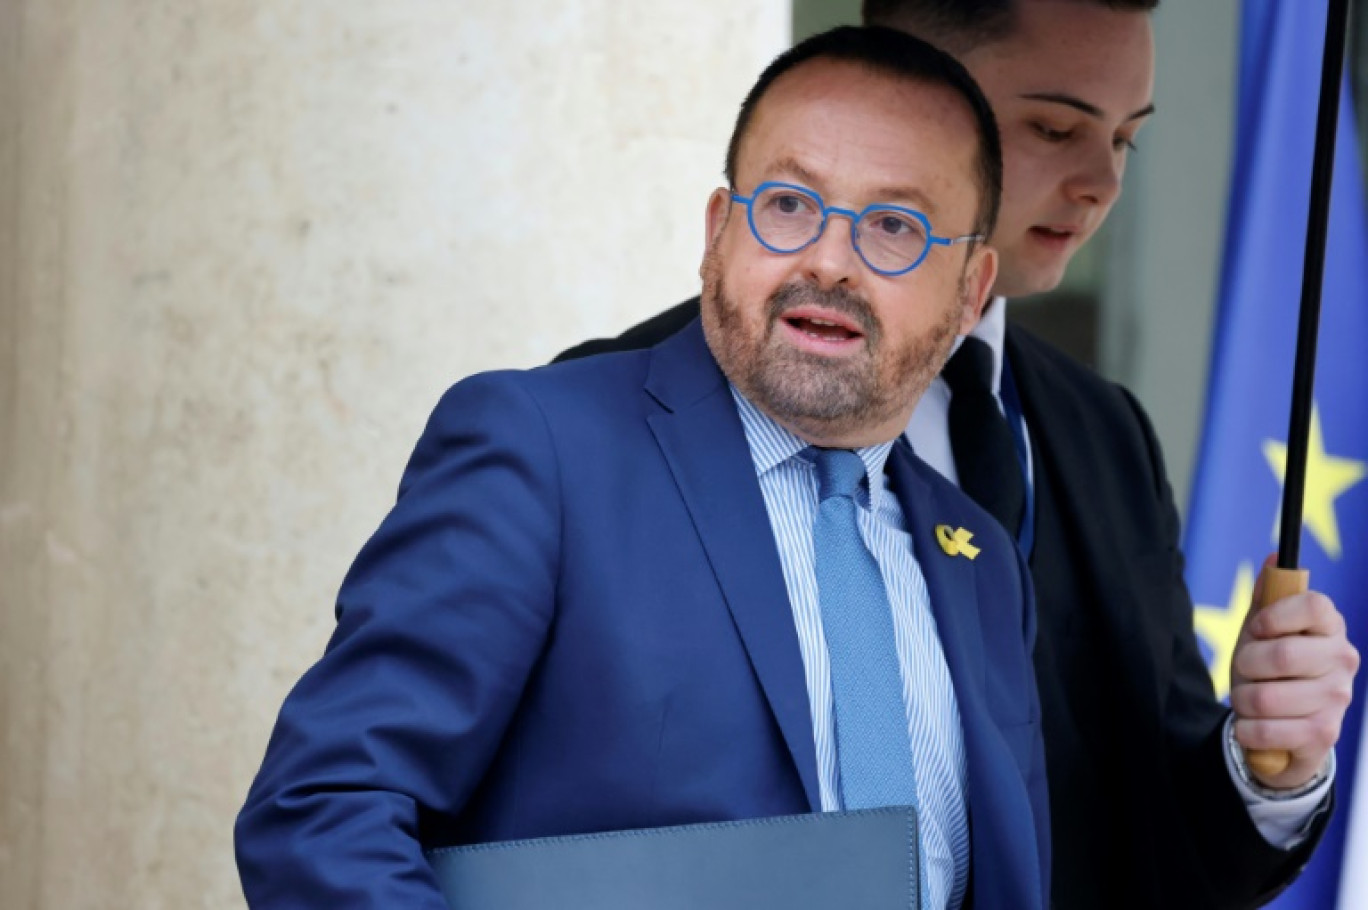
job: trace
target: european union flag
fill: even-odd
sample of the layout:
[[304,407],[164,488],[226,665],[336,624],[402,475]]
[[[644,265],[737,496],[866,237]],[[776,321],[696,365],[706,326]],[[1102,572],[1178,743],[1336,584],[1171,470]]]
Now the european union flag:
[[[1211,654],[1211,668],[1220,694],[1227,693],[1230,656],[1263,556],[1273,550],[1280,503],[1319,84],[1327,3],[1323,0],[1246,0],[1243,7],[1238,135],[1205,432],[1188,521],[1188,582],[1197,603],[1196,630]],[[1302,552],[1314,588],[1330,595],[1347,618],[1351,639],[1368,651],[1368,382],[1368,236],[1353,114],[1346,89],[1342,99],[1325,276],[1314,416],[1311,429]],[[1363,726],[1364,678],[1361,674],[1337,752],[1339,810],[1312,862],[1300,880],[1274,904],[1284,908],[1368,908],[1368,893],[1341,892],[1341,869],[1350,888],[1353,868],[1368,864],[1368,776],[1356,787],[1356,761]],[[1359,859],[1346,864],[1346,829],[1357,812],[1363,831],[1347,846]]]

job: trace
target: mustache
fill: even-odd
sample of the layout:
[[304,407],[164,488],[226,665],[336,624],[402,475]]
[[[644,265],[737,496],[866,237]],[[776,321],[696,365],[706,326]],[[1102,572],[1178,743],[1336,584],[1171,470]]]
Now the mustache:
[[868,302],[860,295],[840,285],[826,291],[810,283],[792,283],[783,286],[770,296],[768,303],[768,315],[771,323],[778,321],[790,310],[803,305],[816,305],[839,313],[855,322],[866,337],[872,340],[876,339],[881,330],[879,322]]

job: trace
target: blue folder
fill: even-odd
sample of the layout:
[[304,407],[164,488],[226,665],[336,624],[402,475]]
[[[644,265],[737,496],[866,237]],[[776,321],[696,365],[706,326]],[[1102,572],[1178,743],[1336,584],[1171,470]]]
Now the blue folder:
[[426,853],[452,910],[751,910],[774,907],[789,910],[850,910],[854,908],[917,910],[919,862],[916,816],[912,808],[895,807],[839,813],[823,813],[549,838],[434,849]]

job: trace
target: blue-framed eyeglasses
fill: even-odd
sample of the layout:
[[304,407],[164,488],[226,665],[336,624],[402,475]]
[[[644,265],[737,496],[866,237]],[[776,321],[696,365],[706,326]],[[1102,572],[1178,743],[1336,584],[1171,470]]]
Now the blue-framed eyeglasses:
[[842,215],[851,221],[851,243],[867,267],[880,275],[897,276],[915,269],[927,256],[932,246],[948,246],[986,239],[982,234],[968,234],[956,237],[934,236],[928,218],[917,210],[893,204],[874,203],[857,212],[850,209],[826,206],[818,193],[805,187],[781,182],[767,181],[760,184],[748,198],[732,191],[731,200],[746,206],[749,226],[754,237],[764,248],[779,254],[796,253],[816,242],[822,234],[830,214]]

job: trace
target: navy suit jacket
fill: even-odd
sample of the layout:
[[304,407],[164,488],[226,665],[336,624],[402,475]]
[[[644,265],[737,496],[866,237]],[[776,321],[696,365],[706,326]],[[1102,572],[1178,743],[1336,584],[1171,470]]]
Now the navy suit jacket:
[[[336,628],[325,654],[289,694],[235,831],[243,887],[252,906],[445,907],[422,853],[424,847],[817,811],[820,805],[813,733],[799,644],[767,512],[732,395],[696,324],[655,348],[528,371],[481,374],[455,385],[436,408],[405,473],[396,506],[358,556],[339,593]],[[1048,891],[1048,813],[1039,707],[1031,660],[1034,617],[1027,570],[1006,532],[899,443],[887,463],[927,584],[960,710],[966,747],[973,907],[998,910],[1044,908]],[[971,529],[982,552],[973,560],[943,552],[934,535],[938,524]]]
[[[1178,518],[1158,441],[1147,416],[1134,397],[1009,320],[1005,348],[1031,433],[1036,509],[1031,567],[1039,616],[1035,660],[1050,778],[1053,910],[1240,910],[1265,904],[1297,877],[1326,829],[1330,811],[1319,814],[1300,847],[1286,851],[1273,847],[1260,835],[1231,780],[1224,760],[1223,725],[1229,709],[1217,701],[1193,628],[1193,605],[1185,581]],[[627,330],[618,338],[587,341],[561,354],[557,360],[649,347],[677,332],[699,315],[697,296]]]

